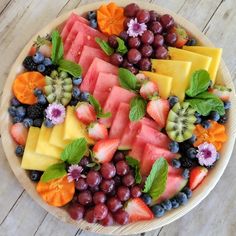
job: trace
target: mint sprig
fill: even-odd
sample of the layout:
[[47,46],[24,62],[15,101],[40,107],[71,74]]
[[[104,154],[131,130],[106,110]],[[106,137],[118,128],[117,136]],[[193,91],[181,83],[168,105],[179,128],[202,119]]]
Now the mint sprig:
[[82,72],[82,69],[80,65],[71,61],[62,59],[60,59],[58,63],[60,71],[61,70],[67,72],[72,75],[72,76],[77,77],[81,76]]
[[123,68],[119,68],[118,74],[119,80],[119,82],[121,86],[122,87],[129,90],[135,91],[137,86],[137,79],[135,75],[131,73],[128,69]]
[[114,49],[111,47],[110,47],[108,43],[100,38],[96,37],[95,40],[96,42],[104,52],[106,54],[109,56],[110,56],[114,53]]
[[126,156],[126,160],[129,166],[131,166],[134,170],[135,178],[135,182],[138,184],[140,184],[142,180],[142,177],[140,171],[140,165],[139,161],[130,156]]
[[56,30],[55,29],[52,33],[51,37],[52,39],[52,51],[51,55],[52,63],[56,65],[57,65],[59,61],[63,58],[64,51],[62,39],[58,31]]
[[122,38],[117,37],[116,39],[118,43],[118,48],[117,46],[116,52],[120,53],[122,55],[126,54],[128,51],[128,50],[125,44],[124,40],[120,39]]
[[139,96],[137,96],[133,98],[130,103],[130,108],[129,117],[130,121],[137,121],[144,117],[144,116],[146,112],[146,108],[147,104],[146,100]]
[[152,167],[151,171],[145,182],[145,184],[143,192],[145,193],[149,193],[153,200],[154,201],[158,199],[165,190],[166,189],[166,185],[168,172],[168,165],[167,161],[163,158],[159,158],[161,159],[156,160]]

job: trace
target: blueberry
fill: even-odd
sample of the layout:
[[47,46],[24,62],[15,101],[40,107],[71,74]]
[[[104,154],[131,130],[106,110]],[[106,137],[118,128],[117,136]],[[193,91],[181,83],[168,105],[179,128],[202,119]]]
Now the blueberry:
[[191,46],[195,46],[197,44],[197,40],[193,38],[192,38],[188,40],[186,44],[186,45]]
[[35,182],[39,181],[41,177],[42,173],[41,171],[33,170],[30,172],[30,179]]
[[44,57],[42,53],[38,52],[37,51],[33,57],[33,61],[38,64],[42,63],[44,61]]
[[37,70],[42,73],[44,72],[46,68],[44,64],[40,64],[37,66]]
[[47,119],[45,119],[44,124],[47,128],[50,128],[54,126],[54,125],[51,120]]
[[177,201],[180,205],[182,205],[186,204],[188,200],[187,195],[183,192],[179,192],[175,197]]
[[185,193],[188,199],[192,197],[192,190],[188,187],[186,187],[188,186],[184,187],[182,191]]
[[89,11],[87,15],[89,20],[93,19],[97,19],[96,18],[97,15],[95,11]]
[[23,157],[24,151],[24,147],[20,145],[16,147],[15,152],[16,156],[19,157]]
[[82,92],[81,95],[82,96],[80,96],[82,101],[88,101],[89,95],[91,95],[87,92]]
[[200,116],[196,116],[196,120],[194,124],[200,124],[202,122],[202,118]]
[[23,118],[15,116],[15,118],[14,116],[12,120],[13,124],[22,122],[23,120]]
[[10,102],[12,106],[13,106],[17,107],[21,105],[20,101],[16,98],[14,97],[13,97]]
[[227,118],[228,119],[226,114],[222,116],[221,116],[218,122],[218,123],[223,124],[225,124],[227,122]]
[[52,62],[50,58],[46,58],[43,60],[43,64],[46,66],[48,66],[52,65]]
[[189,148],[186,152],[187,157],[191,159],[192,159],[196,158],[197,150],[195,148],[191,147],[192,148]]
[[22,106],[20,106],[16,108],[16,116],[20,118],[24,118],[26,114],[26,108]]
[[192,137],[191,138],[187,140],[190,144],[193,144],[196,140],[196,135],[192,135]]
[[177,142],[173,141],[171,141],[169,145],[169,150],[173,153],[178,153],[179,149],[179,144]]
[[69,105],[74,106],[76,106],[79,101],[78,99],[72,99],[69,104]]
[[43,94],[43,91],[41,89],[37,88],[35,88],[34,91],[34,95],[37,97]]
[[201,124],[202,126],[202,127],[206,129],[210,128],[210,122],[208,120],[204,120],[204,122],[203,120]]
[[38,100],[37,98],[39,104],[43,105],[47,104],[47,100],[45,96],[42,94],[38,96]]
[[184,179],[188,179],[189,177],[189,173],[190,173],[189,169],[184,169],[183,174],[182,172],[182,176]]
[[181,162],[177,159],[173,159],[172,162],[172,166],[175,168],[180,168],[181,166]]
[[164,209],[164,210],[168,211],[172,209],[172,204],[170,200],[166,200],[162,202],[161,205]]
[[164,208],[160,205],[156,204],[158,205],[154,205],[151,209],[152,211],[156,218],[157,217],[162,217],[163,216],[165,212]]
[[201,114],[197,112],[195,112],[194,116],[195,114],[195,117],[201,117]]
[[145,193],[144,194],[143,193],[141,197],[144,202],[148,205],[150,205],[152,203],[152,199],[150,195]]
[[216,121],[218,121],[220,118],[220,116],[218,112],[214,111],[212,111],[209,116],[210,119]]
[[178,103],[179,100],[177,96],[170,96],[168,99],[170,107],[172,108],[176,103]]
[[97,29],[98,25],[97,20],[95,19],[91,19],[90,22],[89,22],[91,27],[95,29]]
[[229,101],[225,101],[224,104],[224,109],[227,110],[231,108],[231,102]]
[[27,128],[28,128],[33,125],[33,120],[29,118],[25,118],[23,121],[24,126]]
[[77,86],[81,84],[82,82],[82,78],[80,77],[77,77],[73,78],[73,85]]
[[8,108],[8,111],[11,117],[17,116],[16,115],[16,108],[13,106],[12,106]]
[[75,99],[79,99],[81,92],[79,88],[78,87],[74,87],[72,93],[72,94]]
[[177,198],[172,198],[174,199],[171,199],[172,208],[175,209],[179,207],[179,204],[177,200],[175,199]]
[[41,128],[40,127],[42,126],[43,120],[44,119],[35,119],[33,122],[33,126]]

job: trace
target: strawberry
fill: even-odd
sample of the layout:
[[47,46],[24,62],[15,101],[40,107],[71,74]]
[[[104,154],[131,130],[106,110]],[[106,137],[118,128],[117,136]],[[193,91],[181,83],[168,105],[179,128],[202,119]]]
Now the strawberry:
[[37,51],[37,47],[36,46],[32,46],[30,49],[29,54],[29,56],[33,56],[36,52]]
[[160,128],[166,127],[165,126],[168,114],[170,109],[168,100],[164,99],[155,99],[150,101],[147,106],[147,112],[157,123]]
[[50,44],[45,44],[39,47],[39,52],[40,52],[46,57],[50,57],[51,55],[52,45]]
[[158,95],[158,88],[156,84],[154,82],[150,81],[145,81],[142,85],[140,89],[140,95],[145,99],[151,99],[153,97]]
[[90,104],[86,102],[81,102],[77,104],[76,109],[76,115],[79,120],[83,123],[87,125],[96,120],[96,113],[93,106]]
[[113,157],[113,156],[117,149],[119,144],[119,139],[104,139],[99,141],[94,145],[93,150],[94,157],[99,163],[103,163],[110,162]]
[[95,123],[91,123],[88,128],[88,136],[94,140],[98,141],[99,140],[108,138],[108,131],[106,127],[104,125],[97,122],[93,122]]
[[230,97],[230,95],[231,89],[224,86],[216,85],[214,87],[209,89],[209,92],[214,94],[219,97],[222,101],[228,101]]
[[174,45],[173,46],[178,48],[182,48],[187,42],[189,38],[187,32],[184,30],[186,29],[184,29],[179,26],[176,26],[172,27],[170,31],[171,33],[175,33],[177,35],[177,39]]
[[208,169],[204,167],[200,166],[198,166],[194,168],[190,171],[189,186],[191,190],[193,190],[201,183],[207,174],[208,173]]
[[129,200],[127,205],[125,209],[125,210],[129,215],[129,220],[130,222],[134,222],[144,220],[150,220],[154,218],[154,216],[151,210],[150,209],[141,198],[134,198],[130,200]]
[[11,126],[10,132],[12,137],[17,144],[21,145],[25,145],[26,143],[28,133],[28,129],[22,124],[24,123],[15,123],[15,124]]
[[143,73],[140,73],[136,74],[137,81],[140,83],[141,83],[147,80],[147,78]]

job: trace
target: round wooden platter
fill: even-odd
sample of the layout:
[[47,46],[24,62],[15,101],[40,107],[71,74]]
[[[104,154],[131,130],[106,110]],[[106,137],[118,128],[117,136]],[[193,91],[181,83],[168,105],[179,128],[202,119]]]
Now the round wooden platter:
[[[223,149],[221,151],[221,157],[214,168],[209,173],[203,184],[194,191],[193,196],[186,205],[166,213],[162,218],[150,221],[146,221],[129,224],[125,226],[120,226],[104,227],[98,224],[90,224],[84,221],[75,221],[71,219],[64,208],[58,208],[49,206],[40,198],[35,189],[35,185],[29,178],[26,171],[20,168],[21,161],[16,157],[14,152],[15,148],[15,144],[10,135],[9,128],[11,125],[11,121],[7,110],[9,105],[9,101],[12,96],[12,84],[16,76],[19,72],[23,61],[35,39],[39,35],[43,36],[50,32],[56,28],[60,29],[67,18],[68,18],[72,11],[63,15],[56,19],[35,35],[25,47],[20,54],[13,65],[6,81],[2,96],[0,117],[1,125],[1,135],[4,151],[11,167],[15,175],[21,184],[32,198],[46,210],[61,220],[68,223],[73,224],[84,230],[103,234],[124,235],[136,234],[156,229],[170,223],[184,215],[197,205],[207,196],[217,183],[222,175],[226,167],[231,155],[235,141],[236,125],[236,99],[234,86],[228,70],[223,61],[222,61],[218,72],[217,81],[224,84],[232,89],[231,97],[232,107],[229,114],[229,120],[227,126],[227,132],[229,139],[224,145]],[[180,16],[169,10],[162,8],[157,5],[146,3],[141,2],[137,2],[142,9],[154,10],[161,14],[170,14],[174,17],[175,21],[188,30],[189,34],[196,38],[198,41],[199,45],[210,46],[214,46],[205,35],[192,24]],[[104,2],[99,2],[85,5],[73,10],[76,14],[83,15],[88,11],[97,9]],[[115,1],[119,6],[124,6],[133,1],[121,0],[120,1]]]

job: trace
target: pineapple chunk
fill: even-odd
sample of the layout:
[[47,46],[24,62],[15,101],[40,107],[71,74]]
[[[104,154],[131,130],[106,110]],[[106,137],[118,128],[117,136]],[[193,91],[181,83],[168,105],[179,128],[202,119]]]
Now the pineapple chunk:
[[183,101],[185,96],[185,92],[188,87],[189,83],[189,75],[191,68],[192,63],[191,62],[183,61],[165,60],[153,59],[152,62],[152,70],[157,73],[172,77],[173,78],[171,91],[171,95],[175,95],[178,96],[180,101]]
[[219,67],[222,54],[222,49],[220,48],[215,48],[199,46],[184,46],[183,49],[189,51],[201,54],[202,55],[208,56],[212,58],[212,60],[209,68],[209,72],[211,79],[214,85],[216,78],[217,72]]
[[38,141],[36,149],[36,151],[38,154],[45,155],[58,159],[60,159],[60,156],[62,152],[62,149],[50,144],[49,141],[52,132],[52,128],[48,128],[43,125],[42,126],[40,132]]
[[87,131],[86,129],[86,125],[85,125],[77,119],[76,114],[75,116],[75,111],[74,107],[70,106],[67,107],[67,112],[65,121],[64,136],[64,140],[72,140],[80,138],[85,138],[89,144],[94,144],[94,141],[88,137]]
[[162,75],[160,74],[147,71],[141,71],[141,73],[142,73],[146,76],[153,82],[158,86],[160,97],[167,99],[170,95],[172,84],[173,78],[165,75]]
[[34,127],[30,127],[24,152],[24,153],[21,164],[21,168],[30,170],[34,170],[45,171],[49,166],[57,163],[61,161],[60,160],[43,155],[38,154],[35,152],[39,136],[40,130],[41,129]]

